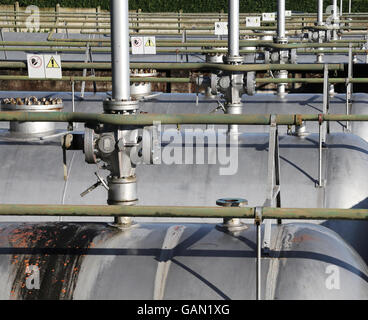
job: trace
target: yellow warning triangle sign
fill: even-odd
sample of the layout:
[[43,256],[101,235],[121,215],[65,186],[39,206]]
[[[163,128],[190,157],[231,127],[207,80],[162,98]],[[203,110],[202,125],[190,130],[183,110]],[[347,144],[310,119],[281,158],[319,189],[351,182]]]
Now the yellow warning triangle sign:
[[153,41],[151,40],[153,39],[148,39],[145,45],[147,47],[154,47],[155,46]]
[[51,57],[46,67],[49,68],[60,68],[60,67],[56,61],[54,57]]

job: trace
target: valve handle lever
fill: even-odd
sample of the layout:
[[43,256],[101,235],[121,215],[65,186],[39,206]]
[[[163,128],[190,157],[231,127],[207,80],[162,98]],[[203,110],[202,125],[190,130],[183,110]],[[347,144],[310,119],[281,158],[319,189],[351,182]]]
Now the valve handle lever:
[[96,172],[95,171],[96,178],[97,176],[98,181],[83,192],[79,195],[82,197],[83,197],[95,189],[99,186],[101,185],[107,190],[109,190],[109,188],[107,184],[103,178]]

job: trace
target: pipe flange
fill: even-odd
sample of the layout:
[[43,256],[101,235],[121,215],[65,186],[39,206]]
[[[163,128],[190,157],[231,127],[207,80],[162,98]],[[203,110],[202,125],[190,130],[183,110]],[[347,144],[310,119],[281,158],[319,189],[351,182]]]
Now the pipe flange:
[[105,112],[118,111],[133,111],[138,110],[139,106],[139,101],[135,100],[119,100],[119,101],[112,99],[108,99],[103,102],[103,107]]
[[60,104],[39,105],[37,104],[30,105],[10,104],[1,104],[1,108],[2,110],[11,111],[21,111],[28,112],[26,111],[38,112],[55,111],[59,111],[63,109],[63,105],[62,103]]
[[255,72],[248,72],[247,75],[247,85],[246,83],[247,94],[250,96],[254,95],[256,90],[256,76]]
[[223,58],[224,63],[231,64],[240,64],[244,62],[244,57],[242,56],[224,56],[224,60]]
[[156,70],[152,69],[131,69],[130,72],[130,76],[133,77],[143,77],[141,78],[148,77],[156,77],[158,76],[158,72]]
[[288,44],[288,38],[283,38],[283,37],[281,38],[277,37],[273,40],[277,43],[280,44]]
[[[242,223],[240,219],[238,218],[223,218],[223,223],[216,226],[217,229],[222,231],[229,232],[238,232],[247,229],[248,227],[246,224]],[[217,206],[228,207],[245,207],[248,203],[249,202],[245,199],[241,198],[221,198],[216,201]]]
[[248,206],[248,200],[241,198],[221,198],[216,201],[216,205],[224,207],[245,207],[247,204]]
[[85,128],[84,141],[84,147],[85,161],[90,164],[93,164],[97,162],[97,159],[95,149],[95,143],[96,135],[94,129],[86,126]]

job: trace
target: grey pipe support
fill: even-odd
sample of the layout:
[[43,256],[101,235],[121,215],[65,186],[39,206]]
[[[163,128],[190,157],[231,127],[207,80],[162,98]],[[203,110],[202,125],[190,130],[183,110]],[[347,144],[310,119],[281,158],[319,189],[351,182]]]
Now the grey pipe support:
[[129,28],[128,5],[128,0],[110,0],[111,16],[111,35],[112,43],[111,41],[112,63],[112,98],[116,100],[129,100],[130,96],[130,80],[129,57]]

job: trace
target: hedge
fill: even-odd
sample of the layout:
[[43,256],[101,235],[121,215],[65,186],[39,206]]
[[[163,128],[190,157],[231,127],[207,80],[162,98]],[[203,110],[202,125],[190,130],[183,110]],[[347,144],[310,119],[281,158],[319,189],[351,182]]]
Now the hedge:
[[[228,0],[129,0],[129,4],[130,10],[136,10],[140,8],[145,12],[177,12],[182,9],[185,12],[220,12],[223,8],[226,13]],[[102,9],[109,9],[109,0],[18,0],[20,6],[36,5],[40,7],[53,7],[58,3],[63,7],[75,7],[94,8],[100,5]],[[240,8],[241,12],[265,12],[276,11],[277,0],[240,0]],[[304,12],[317,12],[317,0],[286,0],[286,9],[289,10]],[[368,0],[352,0],[352,12],[368,12]],[[0,0],[0,5],[11,5],[16,2],[13,0]],[[344,0],[344,11],[348,11],[348,0]],[[325,6],[330,5],[332,1],[324,0]]]

